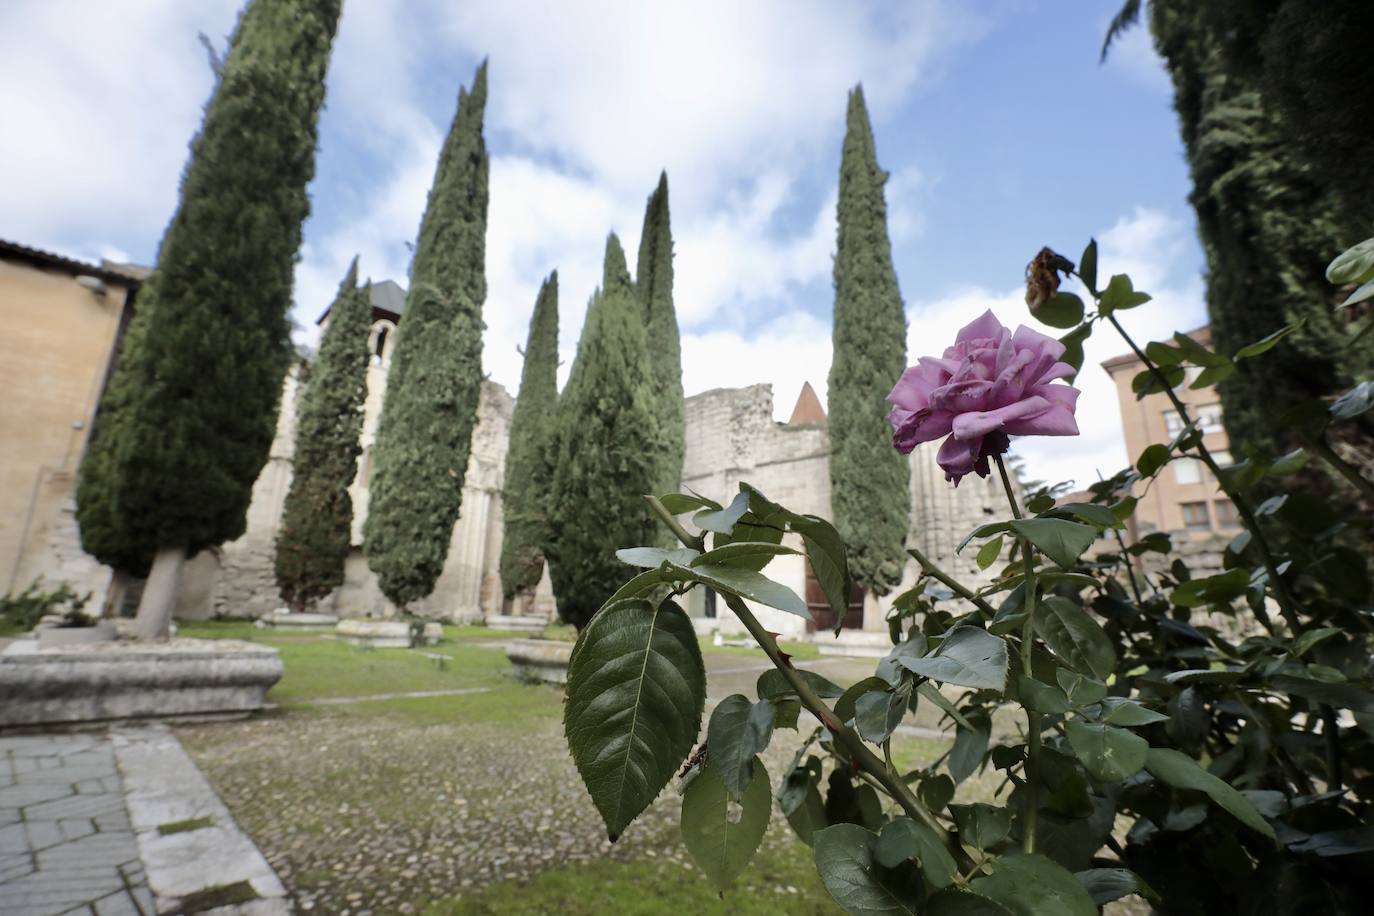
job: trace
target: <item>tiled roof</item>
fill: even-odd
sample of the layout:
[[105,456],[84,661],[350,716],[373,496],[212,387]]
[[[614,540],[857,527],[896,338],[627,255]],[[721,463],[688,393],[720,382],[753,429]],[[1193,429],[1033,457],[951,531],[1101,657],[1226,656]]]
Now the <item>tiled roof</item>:
[[99,265],[84,262],[51,252],[0,239],[0,258],[23,261],[37,266],[65,271],[73,276],[92,276],[124,286],[134,286],[145,280],[151,270],[139,265],[118,263],[106,261]]

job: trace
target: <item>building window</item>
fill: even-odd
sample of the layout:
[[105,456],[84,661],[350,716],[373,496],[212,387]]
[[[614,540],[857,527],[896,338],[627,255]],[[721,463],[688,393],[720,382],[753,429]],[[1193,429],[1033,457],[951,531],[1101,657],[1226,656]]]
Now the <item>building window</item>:
[[1206,433],[1216,433],[1222,431],[1222,412],[1220,403],[1200,405],[1197,410],[1197,425]]
[[1214,501],[1214,508],[1218,524],[1223,527],[1238,527],[1241,523],[1235,506],[1228,498]]
[[1175,411],[1171,410],[1165,412],[1164,416],[1167,434],[1170,436],[1176,436],[1183,430],[1183,423],[1180,415]]
[[1176,482],[1181,485],[1197,484],[1202,482],[1202,465],[1198,459],[1190,458],[1179,458],[1172,463]]
[[1199,502],[1190,502],[1181,504],[1182,515],[1185,527],[1190,530],[1209,530],[1211,526],[1207,503],[1199,500]]

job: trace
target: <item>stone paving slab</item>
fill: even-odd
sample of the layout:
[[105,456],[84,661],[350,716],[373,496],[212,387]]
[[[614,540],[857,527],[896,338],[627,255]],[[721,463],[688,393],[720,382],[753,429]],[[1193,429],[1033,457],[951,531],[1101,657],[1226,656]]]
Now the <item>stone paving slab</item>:
[[[278,916],[292,912],[283,885],[252,843],[238,828],[211,787],[165,726],[119,728],[115,733],[0,737],[0,916],[154,916],[159,913],[186,912],[187,896],[246,880],[260,896],[254,901],[205,911],[240,916]],[[198,818],[208,818],[209,825],[164,833],[160,828]]]

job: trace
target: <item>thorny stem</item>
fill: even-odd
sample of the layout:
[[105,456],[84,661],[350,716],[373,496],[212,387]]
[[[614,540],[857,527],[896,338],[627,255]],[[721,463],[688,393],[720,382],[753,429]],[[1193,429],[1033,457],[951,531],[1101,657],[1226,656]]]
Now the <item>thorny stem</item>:
[[971,602],[981,610],[991,616],[996,615],[996,609],[984,599],[980,597],[939,568],[936,564],[924,555],[918,548],[908,546],[907,551],[918,563],[925,574],[929,575],[950,589],[957,595]]
[[[1202,440],[1201,431],[1196,429],[1198,433],[1194,447],[1217,481],[1220,487],[1232,501],[1251,533],[1286,622],[1295,635],[1303,631],[1297,612],[1297,604],[1286,583],[1278,573],[1276,560],[1255,515],[1249,504],[1228,482],[1220,467]],[[1185,428],[1195,428],[1191,416],[1157,365],[1147,357],[1125,330],[1113,314],[1105,317],[1151,373],[1175,408]],[[1256,611],[1260,621],[1272,635],[1273,627],[1264,611]]]
[[[721,593],[727,604],[784,677],[804,707],[814,715],[852,757],[857,769],[874,778],[908,815],[930,827],[958,856],[963,852],[932,812],[919,800],[900,776],[890,772],[883,762],[867,747],[860,736],[842,722],[783,656],[773,636],[766,630],[740,598],[726,593]],[[685,545],[696,548],[703,540],[688,534],[657,497],[646,497],[649,506]]]
[[1303,437],[1310,448],[1358,490],[1366,500],[1374,501],[1374,483],[1363,476],[1357,468],[1339,455],[1322,435]]
[[[1199,456],[1208,467],[1241,516],[1258,549],[1269,580],[1272,584],[1283,616],[1294,636],[1300,635],[1305,629],[1298,615],[1299,605],[1277,570],[1277,564],[1263,531],[1247,501],[1232,487],[1202,440],[1199,429],[1195,446]],[[1161,370],[1144,353],[1111,313],[1106,318],[1151,373],[1170,400],[1186,428],[1193,428],[1193,421]],[[1339,735],[1337,729],[1325,728],[1329,785],[1339,786],[1341,779],[1339,770],[1340,760]],[[1273,628],[1260,603],[1255,615],[1272,635]],[[1319,711],[1324,719],[1329,715],[1334,721],[1334,709],[1328,704],[1319,704]],[[1340,463],[1344,462],[1327,446],[1332,456]]]
[[[1026,768],[1026,798],[1022,844],[1023,851],[1028,854],[1034,852],[1038,813],[1037,791],[1041,740],[1041,719],[1039,713],[1026,706],[1028,754]],[[1022,672],[1031,677],[1034,637],[1034,617],[1036,609],[1038,585],[1034,567],[1035,553],[1027,538],[1018,536],[1025,564],[1026,614],[1021,637],[1021,652]],[[1001,455],[994,456],[1014,519],[1023,518]]]

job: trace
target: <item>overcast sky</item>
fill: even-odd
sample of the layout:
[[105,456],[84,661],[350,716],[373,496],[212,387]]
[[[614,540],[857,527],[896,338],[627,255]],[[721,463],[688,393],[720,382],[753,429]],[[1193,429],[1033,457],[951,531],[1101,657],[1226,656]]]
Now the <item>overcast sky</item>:
[[[1128,271],[1157,301],[1128,315],[1131,330],[1151,338],[1203,323],[1201,262],[1168,82],[1142,28],[1131,33],[1099,67],[1101,36],[1121,0],[916,0],[873,4],[794,0],[638,2],[479,0],[346,0],[331,67],[293,310],[306,342],[355,252],[364,275],[403,283],[440,142],[451,120],[458,91],[484,56],[490,57],[486,137],[492,159],[484,370],[514,394],[520,376],[519,354],[539,282],[552,268],[560,273],[561,346],[566,376],[609,230],[618,231],[633,261],[645,202],[662,168],[669,174],[686,392],[769,381],[782,420],[808,379],[823,399],[829,362],[836,185],[848,88],[864,83],[887,185],[893,252],[909,319],[908,360],[944,349],[958,328],[990,306],[1008,326],[1030,321],[1021,298],[1024,264],[1046,243],[1075,259],[1090,236],[1100,239],[1100,275]],[[152,263],[212,78],[198,32],[223,47],[242,0],[5,0],[0,40],[0,237],[72,255]],[[1114,390],[1097,363],[1126,348],[1101,334],[1088,346],[1078,440],[1020,440],[1016,445],[1033,477],[1089,483],[1126,463]]]

